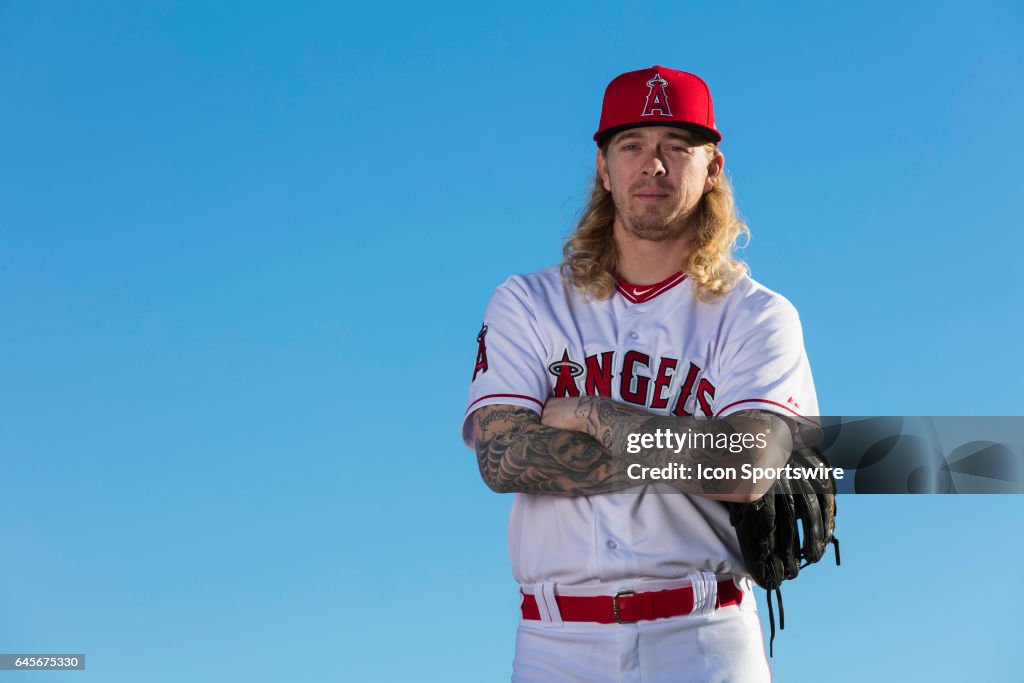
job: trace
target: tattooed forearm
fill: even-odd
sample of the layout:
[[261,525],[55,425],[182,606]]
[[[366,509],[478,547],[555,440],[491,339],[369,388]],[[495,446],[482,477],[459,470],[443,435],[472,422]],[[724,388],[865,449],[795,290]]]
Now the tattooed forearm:
[[[574,416],[581,429],[593,436],[610,452],[623,454],[632,461],[653,466],[671,462],[690,468],[691,472],[706,471],[710,468],[731,467],[738,471],[745,464],[766,468],[784,466],[792,448],[790,429],[784,420],[774,414],[757,410],[741,411],[722,419],[654,415],[643,409],[625,405],[607,398],[586,396],[579,397]],[[707,495],[734,492],[744,497],[762,493],[770,486],[770,478],[756,485],[740,479],[700,478],[700,492]],[[754,442],[757,434],[765,439],[754,446],[724,450],[720,445],[724,439],[729,444],[749,434],[748,443]],[[664,438],[654,447],[638,444],[637,437],[643,435],[653,436],[660,433]],[[685,446],[682,441],[668,441],[669,433],[681,436],[685,434],[691,437]],[[676,487],[686,491],[688,485]]]
[[[629,453],[629,435],[663,430],[725,433],[747,429],[789,430],[773,416],[757,412],[714,422],[706,420],[657,416],[607,399],[586,397],[580,399],[576,417],[587,433],[546,426],[533,411],[513,405],[490,405],[475,412],[472,419],[480,474],[489,487],[501,493],[545,494],[555,496],[586,496],[613,492],[648,482],[633,466],[660,468],[673,464],[704,468],[737,466],[752,460],[764,465],[763,455],[747,453],[733,454],[714,447],[691,447],[683,452],[672,449],[644,449],[637,453]],[[680,492],[723,500],[742,501],[756,498],[736,480],[693,477],[664,481]]]
[[624,460],[614,456],[593,438],[583,433],[567,431],[541,425],[538,415],[529,409],[507,405],[496,405],[477,409],[472,418],[481,475],[490,488],[498,492],[519,492],[571,496],[588,495],[625,489],[640,483],[627,477]]
[[[628,406],[603,397],[583,396],[578,399],[576,415],[585,426],[585,431],[600,441],[605,447],[614,452],[625,452],[630,434],[655,433],[660,430],[678,433],[686,432],[729,435],[733,433],[778,432],[789,431],[783,419],[770,413],[754,410],[740,411],[725,419],[713,419],[656,415],[641,408]],[[658,451],[644,448],[643,454],[649,457]],[[718,452],[709,448],[708,453]]]
[[[541,423],[541,418],[529,409],[507,405],[488,406],[475,411],[472,419],[481,476],[494,491],[573,496],[612,492],[650,482],[637,467],[660,469],[672,465],[685,467],[696,473],[699,468],[739,467],[745,463],[775,467],[783,465],[790,452],[784,446],[790,430],[777,415],[750,410],[720,420],[652,415],[646,411],[599,397],[580,397],[572,419],[553,419],[563,429]],[[661,431],[678,433],[687,432],[717,437],[756,432],[772,434],[768,447],[733,451],[709,441],[700,440],[685,449],[672,446],[637,448],[629,437]],[[694,476],[661,480],[678,491],[723,500],[745,501],[758,497],[770,484],[770,480],[755,491],[741,481]]]

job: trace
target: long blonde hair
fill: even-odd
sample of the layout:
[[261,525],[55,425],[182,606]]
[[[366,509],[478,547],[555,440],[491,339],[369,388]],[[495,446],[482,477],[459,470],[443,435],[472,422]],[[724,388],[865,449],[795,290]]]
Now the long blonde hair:
[[[738,277],[749,272],[747,265],[733,256],[733,250],[741,233],[749,239],[749,229],[737,214],[731,186],[723,171],[715,178],[713,188],[701,198],[693,218],[696,224],[693,246],[681,267],[693,284],[700,300],[709,301],[725,294],[732,288]],[[617,254],[613,238],[615,210],[611,192],[605,189],[599,173],[595,173],[590,199],[575,229],[563,247],[564,260],[561,269],[566,282],[583,290],[585,294],[597,300],[607,299],[614,292]],[[717,146],[712,142],[704,145],[710,160],[717,154]]]

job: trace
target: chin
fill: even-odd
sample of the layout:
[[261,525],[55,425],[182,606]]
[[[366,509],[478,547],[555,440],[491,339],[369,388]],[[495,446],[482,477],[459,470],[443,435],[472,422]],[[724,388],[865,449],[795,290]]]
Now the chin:
[[678,229],[674,224],[662,222],[631,222],[625,231],[630,235],[638,239],[657,242],[666,241],[681,236],[682,230]]
[[656,242],[662,242],[668,240],[674,236],[670,230],[664,229],[632,229],[627,232],[633,237],[642,240]]

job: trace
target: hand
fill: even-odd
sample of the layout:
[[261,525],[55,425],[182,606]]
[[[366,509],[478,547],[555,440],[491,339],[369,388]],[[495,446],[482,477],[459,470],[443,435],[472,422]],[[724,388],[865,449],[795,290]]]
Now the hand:
[[786,421],[772,413],[754,410],[745,410],[717,420],[716,431],[734,438],[741,435],[753,441],[740,452],[724,451],[720,457],[720,464],[740,469],[745,464],[763,471],[757,481],[742,479],[735,493],[740,496],[732,502],[753,502],[767,493],[776,482],[775,471],[786,466],[793,451],[793,442],[790,428]]
[[768,468],[785,467],[794,447],[791,431],[787,422],[773,413],[755,410],[744,410],[718,420],[717,431],[731,435],[748,435],[753,444],[745,448],[741,456],[743,461],[757,467]]
[[579,398],[550,398],[545,404],[541,418],[541,424],[546,426],[569,431],[585,431],[585,421],[579,409]]

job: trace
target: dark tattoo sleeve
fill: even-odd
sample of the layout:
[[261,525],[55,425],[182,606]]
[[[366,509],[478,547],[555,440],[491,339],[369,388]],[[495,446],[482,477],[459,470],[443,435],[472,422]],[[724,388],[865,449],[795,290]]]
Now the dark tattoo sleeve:
[[[586,431],[601,443],[609,452],[624,454],[628,460],[657,467],[672,461],[696,471],[697,466],[704,468],[724,467],[738,470],[745,464],[763,467],[780,467],[786,464],[792,448],[791,430],[786,421],[772,413],[756,410],[739,411],[726,418],[716,419],[655,415],[641,408],[628,406],[603,397],[580,397],[576,415],[584,422]],[[685,492],[732,500],[744,500],[766,491],[772,480],[751,484],[741,478],[730,480],[702,478],[697,482],[684,483],[675,487]],[[630,435],[655,434],[659,432],[679,434],[689,433],[707,437],[693,440],[699,444],[686,447],[641,447],[634,443],[630,454]],[[731,450],[710,444],[745,435],[765,434],[765,446]]]
[[[697,464],[707,467],[737,466],[752,460],[760,464],[769,464],[762,453],[730,453],[714,447],[694,447],[679,451],[671,448],[646,448],[632,454],[627,447],[630,434],[669,430],[678,432],[686,430],[714,434],[731,433],[741,429],[789,430],[777,416],[759,411],[747,411],[724,420],[659,416],[603,398],[586,396],[580,400],[577,416],[585,420],[587,433],[553,428],[541,424],[539,416],[530,409],[508,405],[486,406],[475,411],[472,418],[479,469],[485,482],[493,491],[570,496],[601,494],[638,486],[651,481],[630,476],[630,466],[661,468],[673,463],[696,469]],[[737,481],[692,478],[666,480],[664,484],[680,492],[723,500],[744,501],[756,498]]]
[[483,479],[491,489],[497,492],[517,492],[569,496],[579,496],[615,491],[638,485],[626,475],[624,460],[616,457],[589,435],[540,425],[540,417],[533,410],[509,405],[492,405],[475,410],[472,418],[479,468]]

